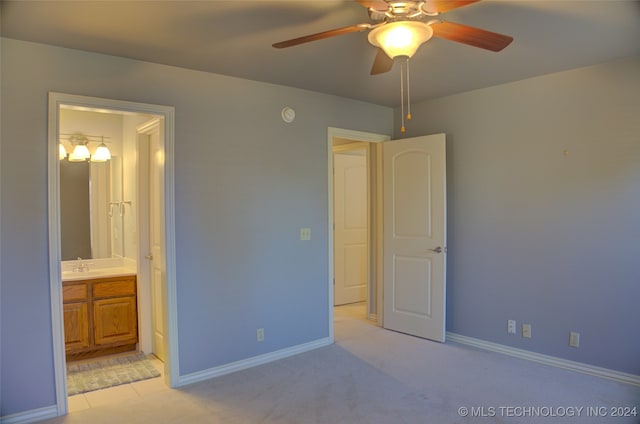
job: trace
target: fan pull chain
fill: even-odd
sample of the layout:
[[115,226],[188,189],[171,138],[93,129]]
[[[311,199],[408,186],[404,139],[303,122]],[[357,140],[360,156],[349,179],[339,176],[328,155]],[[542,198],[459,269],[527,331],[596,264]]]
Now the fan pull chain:
[[401,133],[405,133],[405,123],[404,118],[405,120],[404,109],[404,67],[405,61],[403,60],[401,61],[400,62],[400,71],[401,93],[401,123],[402,121],[401,129]]
[[409,63],[409,59],[407,59],[406,67],[407,89],[407,120],[410,121],[412,117],[410,107],[411,103],[410,98],[410,82],[409,67],[410,69]]

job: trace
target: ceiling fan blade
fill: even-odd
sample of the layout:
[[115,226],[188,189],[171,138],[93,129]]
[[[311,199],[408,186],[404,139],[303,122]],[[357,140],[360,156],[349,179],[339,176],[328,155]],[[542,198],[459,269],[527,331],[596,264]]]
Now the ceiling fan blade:
[[377,11],[386,11],[389,7],[389,5],[383,0],[355,0],[364,7],[373,9]]
[[513,37],[477,28],[455,23],[447,22],[441,22],[430,25],[434,32],[433,36],[440,38],[445,39],[496,52],[501,51],[513,41]]
[[330,30],[297,38],[276,43],[271,46],[277,48],[285,48],[309,42],[329,38],[334,36],[363,31],[370,28],[371,24],[357,24],[351,26]]
[[462,7],[478,2],[479,0],[427,0],[426,4],[433,7],[439,12],[445,12]]
[[387,72],[391,70],[394,62],[382,49],[378,48],[377,50],[377,54],[374,60],[370,74],[375,75]]

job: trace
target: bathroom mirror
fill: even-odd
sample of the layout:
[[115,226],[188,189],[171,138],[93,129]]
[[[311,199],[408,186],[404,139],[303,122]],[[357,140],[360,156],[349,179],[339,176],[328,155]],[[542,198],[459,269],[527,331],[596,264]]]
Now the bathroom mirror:
[[74,148],[73,139],[63,134],[81,134],[87,139],[90,153],[94,154],[97,147],[101,142],[105,142],[111,153],[111,159],[105,162],[93,162],[88,160],[77,162],[70,161],[68,156],[60,160],[60,206],[61,260],[121,258],[125,258],[125,222],[133,220],[131,205],[124,197],[125,181],[123,167],[123,119],[121,115],[61,107],[59,112],[60,126],[60,142],[69,154]]
[[61,248],[62,260],[93,259],[124,257],[124,216],[127,212],[126,205],[111,199],[122,199],[122,159],[114,155],[109,162],[71,162],[67,160],[60,160],[60,200],[61,230]]
[[[59,142],[65,150],[60,152],[60,238],[62,260],[91,259],[125,259],[135,261],[138,253],[136,223],[136,207],[138,170],[137,166],[138,126],[149,120],[150,116],[100,109],[91,109],[69,105],[61,105],[58,111],[59,127]],[[93,160],[80,162],[69,162],[69,156],[78,144],[85,144]],[[112,159],[100,163],[95,156],[102,144],[108,148]]]

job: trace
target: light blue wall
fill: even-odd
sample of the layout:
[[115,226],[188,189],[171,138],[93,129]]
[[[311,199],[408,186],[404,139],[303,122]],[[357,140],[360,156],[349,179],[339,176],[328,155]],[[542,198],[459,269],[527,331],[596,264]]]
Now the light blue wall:
[[[326,130],[331,126],[384,134],[392,131],[391,109],[315,93],[137,61],[2,39],[1,206],[1,412],[3,416],[55,404],[48,283],[46,152],[47,92],[54,91],[175,106],[176,110],[176,227],[180,353],[180,375],[184,375],[327,336],[327,222]],[[536,78],[414,105],[407,136],[444,132],[448,135],[449,244],[448,331],[640,375],[640,340],[635,335],[640,316],[639,228],[640,204],[640,120],[640,60],[633,59]],[[506,335],[506,319],[533,324],[533,339]],[[286,126],[278,115],[286,104],[297,109],[296,122]],[[302,225],[312,227],[312,242],[300,243],[297,232]],[[582,333],[580,349],[567,347],[569,330]],[[255,328],[265,327],[266,342],[255,344]]]
[[[307,342],[328,337],[327,194],[327,130],[328,126],[386,134],[392,133],[392,109],[323,94],[114,57],[2,39],[1,249],[2,399],[0,415],[5,416],[55,404],[49,295],[47,207],[47,92],[52,91],[175,106],[175,169],[177,280],[180,374],[184,375]],[[279,114],[284,105],[294,107],[298,115],[292,124],[284,124]],[[299,242],[299,227],[312,227],[312,241]],[[256,344],[256,328],[265,327],[266,341]]]
[[[558,73],[412,105],[413,120],[408,123],[406,137],[441,132],[447,133],[448,201],[448,331],[463,335],[629,373],[640,375],[640,261],[640,57],[622,61]],[[577,349],[568,346],[569,331],[581,332],[581,346]],[[505,325],[510,318],[518,321],[518,336],[508,336]],[[531,323],[533,338],[524,340],[520,334],[520,323]]]

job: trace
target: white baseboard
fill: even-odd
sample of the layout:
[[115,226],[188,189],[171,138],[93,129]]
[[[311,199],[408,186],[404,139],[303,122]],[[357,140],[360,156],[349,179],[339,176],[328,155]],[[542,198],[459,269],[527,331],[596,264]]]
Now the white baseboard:
[[27,411],[6,416],[0,417],[0,422],[3,424],[20,424],[35,423],[35,422],[47,419],[54,418],[58,416],[58,411],[56,406],[50,406],[41,408]]
[[332,344],[330,338],[329,337],[302,344],[239,361],[178,377],[176,387],[180,387],[238,371],[278,360]]
[[454,333],[446,332],[447,341],[452,341],[482,349],[507,355],[539,363],[595,376],[637,386],[640,386],[640,376],[581,363],[525,350],[511,347],[478,339]]

